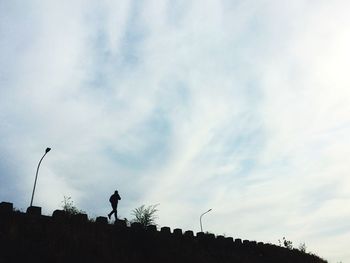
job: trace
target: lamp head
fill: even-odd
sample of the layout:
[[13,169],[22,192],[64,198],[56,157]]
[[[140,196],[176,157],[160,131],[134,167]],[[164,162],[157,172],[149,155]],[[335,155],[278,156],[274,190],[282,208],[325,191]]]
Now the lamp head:
[[47,149],[46,147],[45,153],[47,153],[52,149],[48,147]]

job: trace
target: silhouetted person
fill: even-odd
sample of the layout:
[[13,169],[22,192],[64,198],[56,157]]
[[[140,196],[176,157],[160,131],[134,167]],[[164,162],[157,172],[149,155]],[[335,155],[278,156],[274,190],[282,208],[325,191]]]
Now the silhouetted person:
[[108,218],[111,219],[111,215],[114,214],[115,218],[116,221],[117,219],[117,209],[118,201],[121,200],[120,194],[119,196],[117,189],[112,196],[111,194],[111,196],[109,200],[111,204],[113,210],[108,214]]

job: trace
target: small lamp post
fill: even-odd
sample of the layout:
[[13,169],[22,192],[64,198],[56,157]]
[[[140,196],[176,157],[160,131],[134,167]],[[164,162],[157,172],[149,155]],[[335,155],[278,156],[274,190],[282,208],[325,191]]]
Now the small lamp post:
[[213,209],[210,209],[208,210],[202,214],[201,213],[200,220],[200,224],[201,232],[203,232],[202,223],[202,216],[211,211]]
[[37,167],[35,180],[32,194],[31,198],[30,207],[32,206],[34,196],[36,185],[38,174],[39,168],[42,161],[45,156],[51,149],[52,148],[46,148],[44,155],[42,157],[39,162]]

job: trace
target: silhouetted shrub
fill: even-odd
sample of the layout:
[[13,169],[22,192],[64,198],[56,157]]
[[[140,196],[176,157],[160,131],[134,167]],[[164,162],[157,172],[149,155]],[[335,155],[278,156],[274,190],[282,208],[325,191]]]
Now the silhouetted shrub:
[[288,249],[292,250],[293,248],[293,242],[289,240],[287,240],[284,236],[281,242],[281,240],[277,240],[279,241],[279,245],[282,246],[283,246]]
[[157,204],[155,205],[151,205],[147,207],[144,206],[146,205],[139,206],[141,207],[136,208],[132,211],[132,215],[135,217],[130,221],[133,223],[139,223],[143,225],[145,227],[152,225],[156,225],[156,219],[158,218],[156,214],[158,211],[158,209],[156,207],[159,205]]
[[85,212],[81,210],[80,210],[75,206],[73,201],[72,201],[71,197],[64,196],[64,200],[62,202],[62,208],[67,214],[73,216],[71,215],[81,214],[85,214]]
[[304,243],[300,243],[298,248],[301,252],[306,253],[306,244]]

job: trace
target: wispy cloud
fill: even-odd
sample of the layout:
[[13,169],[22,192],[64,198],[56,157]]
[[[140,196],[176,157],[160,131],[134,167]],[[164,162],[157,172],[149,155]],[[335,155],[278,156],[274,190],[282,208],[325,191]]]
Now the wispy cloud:
[[348,204],[350,181],[347,176],[349,159],[350,99],[348,69],[350,65],[348,3],[344,1],[269,1],[251,1],[120,1],[116,3],[110,1],[62,3],[24,3],[2,1],[0,11],[0,47],[0,115],[1,121],[0,198],[25,208],[29,200],[37,162],[46,146],[53,148],[41,168],[35,201],[48,213],[57,208],[64,195],[70,195],[83,210],[95,215],[108,213],[108,196],[117,187],[122,195],[119,215],[129,217],[131,209],[142,204],[160,203],[159,224],[198,230],[198,218],[202,211],[213,208],[212,212],[206,215],[205,229],[221,234],[276,243],[283,235],[296,243],[305,242],[312,251],[336,261],[348,259],[346,244],[350,237]]

